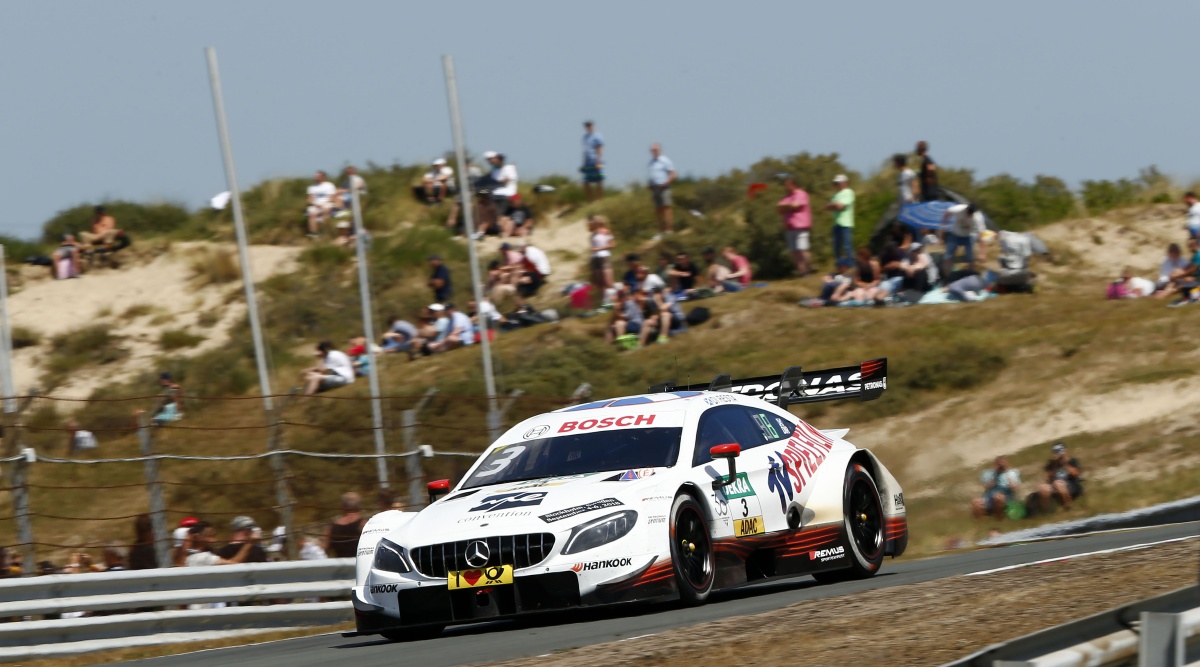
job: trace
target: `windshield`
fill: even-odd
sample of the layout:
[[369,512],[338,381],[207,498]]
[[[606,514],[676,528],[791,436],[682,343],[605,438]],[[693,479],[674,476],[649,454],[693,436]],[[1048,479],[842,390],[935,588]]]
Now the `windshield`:
[[677,462],[682,428],[644,428],[640,429],[625,429],[600,433],[568,434],[502,446],[489,452],[483,462],[464,484],[462,488],[472,488],[481,486],[542,478],[643,468],[670,467]]

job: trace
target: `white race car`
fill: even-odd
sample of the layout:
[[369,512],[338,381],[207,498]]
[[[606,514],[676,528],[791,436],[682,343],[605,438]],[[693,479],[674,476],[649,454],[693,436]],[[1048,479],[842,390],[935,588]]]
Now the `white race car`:
[[636,600],[680,599],[701,604],[713,591],[778,577],[812,575],[821,581],[872,576],[887,556],[900,556],[908,542],[903,493],[897,481],[874,455],[845,441],[846,430],[819,430],[788,412],[787,405],[846,398],[873,400],[887,387],[885,358],[856,366],[806,373],[791,367],[782,376],[736,380],[721,376],[706,386],[655,385],[648,394],[593,402],[537,416],[520,423],[489,447],[453,490],[446,479],[429,483],[430,504],[419,512],[384,511],[366,523],[358,546],[356,583],[352,595],[358,635],[379,634],[392,640],[435,634],[447,625]]

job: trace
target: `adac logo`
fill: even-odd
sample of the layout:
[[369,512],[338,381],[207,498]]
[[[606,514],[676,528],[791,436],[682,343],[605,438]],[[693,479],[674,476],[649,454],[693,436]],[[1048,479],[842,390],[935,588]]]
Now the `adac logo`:
[[539,425],[530,429],[523,434],[523,439],[527,440],[541,437],[549,431],[550,427],[549,425]]
[[370,587],[370,593],[375,594],[392,593],[396,592],[398,587],[397,584],[386,584],[384,585],[374,585]]
[[608,560],[597,561],[586,563],[578,563],[572,566],[572,570],[577,573],[585,571],[623,567],[628,567],[631,563],[631,558],[620,558]]

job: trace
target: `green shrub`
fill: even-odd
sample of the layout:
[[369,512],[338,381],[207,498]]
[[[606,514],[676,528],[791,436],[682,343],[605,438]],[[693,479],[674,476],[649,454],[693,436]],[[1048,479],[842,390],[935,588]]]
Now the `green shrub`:
[[7,235],[0,235],[0,245],[4,245],[5,261],[6,265],[10,266],[19,264],[24,262],[26,258],[35,255],[39,255],[46,254],[46,248],[44,244],[34,241],[21,240]]
[[159,344],[160,348],[166,351],[194,347],[205,340],[204,336],[197,335],[185,330],[179,329],[161,331],[159,339]]
[[71,373],[81,368],[93,365],[103,365],[113,363],[128,357],[129,351],[119,345],[121,338],[112,334],[106,324],[93,324],[82,328],[56,335],[51,338],[51,353],[46,363],[46,374],[43,379],[49,388],[57,387]]
[[[102,202],[109,214],[115,218],[117,227],[128,232],[135,238],[140,235],[162,235],[177,231],[189,222],[190,214],[182,205],[167,203],[144,204],[122,201]],[[94,216],[94,204],[83,204],[60,212],[43,225],[42,241],[47,244],[57,245],[66,233],[77,234],[89,230]]]
[[1101,180],[1097,181],[1087,180],[1082,183],[1082,195],[1083,203],[1088,212],[1094,215],[1118,208],[1138,203],[1143,189],[1142,185],[1129,179],[1120,179],[1116,181]]
[[41,341],[41,334],[33,329],[23,326],[18,325],[12,327],[12,345],[14,350],[38,345]]

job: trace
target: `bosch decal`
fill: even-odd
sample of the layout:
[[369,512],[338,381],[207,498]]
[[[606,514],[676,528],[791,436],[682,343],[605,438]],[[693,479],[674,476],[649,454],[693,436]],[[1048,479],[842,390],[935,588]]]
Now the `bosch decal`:
[[845,554],[845,547],[840,546],[828,549],[809,551],[810,560],[825,562],[844,558]]
[[589,419],[581,421],[567,421],[561,425],[557,432],[562,433],[609,428],[614,426],[621,427],[653,425],[656,415],[627,415],[619,417],[607,417],[600,419]]
[[383,585],[371,585],[369,590],[372,595],[378,594],[393,593],[397,592],[398,584],[387,584]]
[[616,559],[583,563],[578,563],[572,566],[573,571],[577,572],[623,567],[627,567],[631,565],[631,558],[619,558]]
[[547,492],[533,491],[535,492],[526,492],[504,493],[484,498],[480,504],[470,509],[471,512],[483,511],[490,512],[528,506],[539,505],[547,495]]
[[551,523],[570,518],[585,513],[597,510],[620,506],[624,504],[613,498],[608,498],[578,506],[552,512],[538,517],[547,523]]
[[550,427],[549,425],[538,425],[525,432],[523,436],[523,439],[527,440],[541,437],[549,431]]

